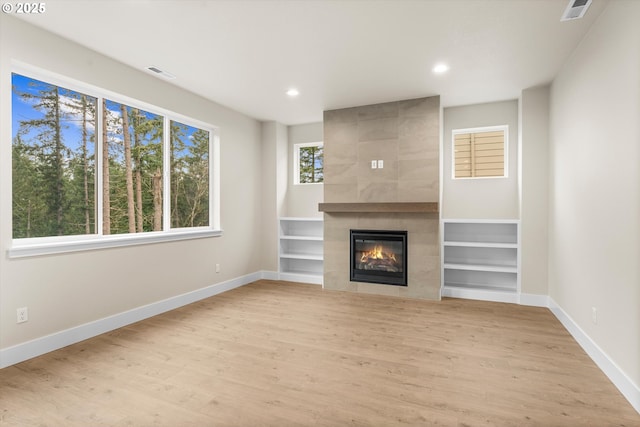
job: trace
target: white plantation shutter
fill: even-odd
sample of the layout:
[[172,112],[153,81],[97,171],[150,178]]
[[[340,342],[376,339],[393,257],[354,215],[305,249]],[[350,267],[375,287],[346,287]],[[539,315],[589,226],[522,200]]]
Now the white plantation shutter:
[[505,149],[506,129],[500,129],[494,130],[467,132],[463,131],[454,131],[453,149],[454,175],[455,178],[489,177],[501,177],[506,176],[505,169]]

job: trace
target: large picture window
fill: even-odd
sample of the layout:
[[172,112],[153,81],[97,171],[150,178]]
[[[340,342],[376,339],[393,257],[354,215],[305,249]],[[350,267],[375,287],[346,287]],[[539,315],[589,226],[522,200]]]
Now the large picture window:
[[78,236],[135,235],[200,228],[214,229],[212,202],[212,148],[215,129],[163,110],[115,99],[95,91],[78,91],[13,72],[12,77],[12,161],[12,202],[14,243],[35,238],[59,239],[63,236]]

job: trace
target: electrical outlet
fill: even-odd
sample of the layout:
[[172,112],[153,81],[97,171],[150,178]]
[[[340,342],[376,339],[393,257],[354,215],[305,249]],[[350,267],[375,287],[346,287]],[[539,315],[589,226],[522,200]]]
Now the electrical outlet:
[[220,273],[221,269],[221,268],[220,264],[215,264],[215,271],[216,273]]
[[384,164],[383,160],[378,160],[377,165],[378,165],[378,169],[382,169],[384,168]]
[[597,324],[597,309],[596,307],[592,307],[592,322],[595,324]]
[[17,323],[23,323],[28,321],[28,309],[27,307],[17,308]]
[[372,160],[371,163],[371,169],[376,169],[377,167],[377,162],[376,160]]

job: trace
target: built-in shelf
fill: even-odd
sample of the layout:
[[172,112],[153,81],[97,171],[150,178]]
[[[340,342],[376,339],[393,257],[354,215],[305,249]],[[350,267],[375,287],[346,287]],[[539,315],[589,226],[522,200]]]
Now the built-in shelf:
[[387,203],[320,203],[318,207],[320,212],[331,213],[439,213],[439,206],[437,202],[389,202]]
[[519,226],[517,220],[443,220],[442,263],[442,296],[483,299],[510,302],[516,302],[519,289]]
[[281,253],[279,258],[295,259],[310,260],[323,261],[323,255],[311,255],[305,254],[285,253]]
[[321,236],[298,236],[286,235],[282,235],[281,234],[280,239],[285,240],[293,240],[314,241],[323,241],[323,237]]
[[517,273],[517,267],[508,267],[496,265],[480,264],[464,264],[448,263],[444,263],[444,269],[455,270],[481,271],[492,272]]
[[322,284],[323,276],[323,218],[281,217],[279,221],[279,279],[284,280],[316,284]]
[[516,248],[517,250],[518,245],[514,243],[497,243],[475,242],[444,242],[445,247],[451,246],[466,247],[471,247],[494,248]]

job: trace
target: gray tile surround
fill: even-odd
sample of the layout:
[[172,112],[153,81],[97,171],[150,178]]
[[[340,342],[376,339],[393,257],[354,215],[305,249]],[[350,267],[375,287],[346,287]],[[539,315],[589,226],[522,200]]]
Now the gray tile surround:
[[[324,203],[355,202],[437,202],[439,198],[439,137],[440,115],[439,96],[328,111],[324,111],[324,168],[325,172]],[[437,214],[411,213],[324,213],[324,287],[328,289],[416,298],[440,299],[440,270],[439,219]],[[388,229],[408,231],[408,287],[354,282],[349,281],[349,229]],[[385,169],[371,169],[371,160],[384,160]]]

